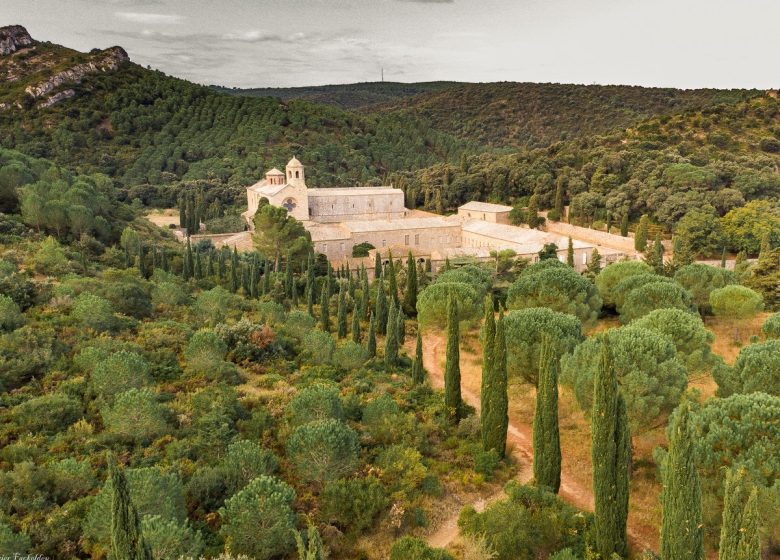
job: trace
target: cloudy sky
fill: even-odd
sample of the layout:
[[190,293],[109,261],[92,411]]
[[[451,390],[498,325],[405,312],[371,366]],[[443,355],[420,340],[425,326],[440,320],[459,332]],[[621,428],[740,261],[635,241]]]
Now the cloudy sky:
[[780,38],[775,26],[780,16],[778,0],[5,0],[0,3],[0,25],[22,23],[34,37],[82,50],[119,44],[128,51],[133,61],[200,83],[244,87],[292,86],[377,81],[383,67],[386,80],[407,82],[435,80],[563,82],[688,87],[780,87],[780,66],[776,62]]

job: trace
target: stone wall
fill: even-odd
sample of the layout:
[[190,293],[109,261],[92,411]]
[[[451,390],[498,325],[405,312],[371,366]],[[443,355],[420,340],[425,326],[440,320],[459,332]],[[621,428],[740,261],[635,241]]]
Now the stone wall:
[[320,222],[329,223],[357,220],[366,220],[370,219],[383,220],[403,218],[406,214],[403,192],[399,191],[397,193],[357,194],[344,195],[340,193],[328,196],[317,195],[309,197],[308,202],[310,219]]
[[458,216],[468,219],[473,219],[485,221],[492,223],[510,225],[509,211],[503,212],[484,212],[459,208],[458,211]]
[[545,227],[546,231],[597,245],[616,249],[624,252],[629,255],[635,253],[634,240],[630,237],[626,237],[592,229],[573,225],[562,222],[547,221]]

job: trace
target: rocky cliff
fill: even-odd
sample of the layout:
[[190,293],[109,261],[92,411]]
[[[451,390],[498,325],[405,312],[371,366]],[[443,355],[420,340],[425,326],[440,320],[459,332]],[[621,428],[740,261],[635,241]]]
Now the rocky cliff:
[[0,56],[6,56],[11,54],[20,49],[34,44],[34,41],[25,28],[19,25],[12,25],[10,26],[0,27]]
[[63,84],[79,84],[85,75],[101,72],[117,70],[121,62],[129,60],[127,53],[120,47],[112,47],[98,53],[90,62],[79,64],[59,72],[47,79],[25,88],[25,92],[36,99],[46,96]]

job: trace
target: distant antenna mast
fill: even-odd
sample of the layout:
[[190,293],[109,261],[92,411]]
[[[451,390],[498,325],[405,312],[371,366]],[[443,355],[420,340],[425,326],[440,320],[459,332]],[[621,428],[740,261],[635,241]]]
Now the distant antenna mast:
[[384,70],[382,66],[381,69],[381,82],[384,82]]

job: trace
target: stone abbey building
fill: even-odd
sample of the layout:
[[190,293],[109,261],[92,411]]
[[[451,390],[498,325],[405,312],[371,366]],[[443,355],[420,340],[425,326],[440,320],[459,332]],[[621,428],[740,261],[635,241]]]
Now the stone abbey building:
[[[559,259],[566,260],[569,236],[509,225],[510,206],[473,201],[461,206],[456,215],[446,216],[406,208],[403,190],[391,187],[311,188],[306,186],[304,165],[294,156],[285,167],[285,172],[274,169],[267,172],[264,179],[247,188],[248,210],[244,215],[250,225],[263,197],[272,205],[286,208],[291,215],[302,222],[311,235],[316,250],[336,262],[351,259],[354,245],[368,243],[383,255],[390,251],[400,257],[411,251],[416,257],[432,259],[434,266],[446,259],[466,256],[482,260],[489,259],[491,251],[512,249],[520,256],[535,259],[545,244],[554,243],[558,247]],[[572,237],[576,269],[584,270],[595,247],[609,261],[623,256],[619,245],[589,241]],[[624,242],[625,238],[603,234],[616,239]]]

